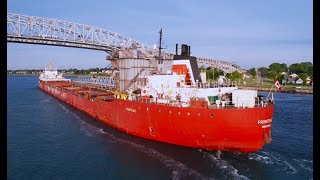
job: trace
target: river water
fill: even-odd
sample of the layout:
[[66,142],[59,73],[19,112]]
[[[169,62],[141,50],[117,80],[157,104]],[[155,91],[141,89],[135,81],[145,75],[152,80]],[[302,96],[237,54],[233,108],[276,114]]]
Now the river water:
[[[272,143],[266,146],[260,151],[246,155],[238,153],[215,151],[207,151],[183,147],[157,142],[135,137],[115,130],[99,122],[79,111],[41,91],[37,86],[37,76],[7,76],[7,100],[8,104],[7,133],[8,142],[7,153],[8,179],[124,179],[313,179],[313,95],[281,93],[274,93],[275,107],[272,130]],[[258,93],[266,96],[268,93]]]

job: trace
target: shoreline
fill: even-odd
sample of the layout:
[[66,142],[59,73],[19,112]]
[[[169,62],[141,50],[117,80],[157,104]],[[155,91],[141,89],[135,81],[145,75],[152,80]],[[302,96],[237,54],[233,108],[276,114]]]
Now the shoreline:
[[[7,74],[7,76],[40,76],[40,74]],[[75,76],[93,76],[95,75],[83,74],[78,74],[76,75],[64,75],[65,77],[72,76],[72,77]],[[95,76],[97,76],[96,74]]]
[[[311,89],[312,90],[306,89],[283,89],[282,91],[278,91],[277,88],[273,88],[277,90],[273,91],[273,92],[288,93],[306,94],[313,94],[313,90]],[[242,86],[238,86],[239,89],[246,89],[255,90],[263,92],[270,92],[270,88],[254,87],[248,87]]]

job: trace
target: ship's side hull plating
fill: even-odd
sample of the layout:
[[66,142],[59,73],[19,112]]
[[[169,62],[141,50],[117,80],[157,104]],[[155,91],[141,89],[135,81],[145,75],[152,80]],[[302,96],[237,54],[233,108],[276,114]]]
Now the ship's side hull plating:
[[274,107],[271,105],[265,107],[247,108],[222,108],[214,109],[192,108],[185,108],[162,105],[154,104],[149,104],[141,102],[116,99],[110,101],[98,100],[90,100],[79,96],[69,91],[65,91],[60,88],[50,86],[40,82],[39,87],[44,91],[50,94],[106,124],[124,132],[141,137],[153,140],[195,148],[199,148],[213,150],[228,150],[242,152],[253,152],[261,149],[271,136],[271,130],[272,118]]

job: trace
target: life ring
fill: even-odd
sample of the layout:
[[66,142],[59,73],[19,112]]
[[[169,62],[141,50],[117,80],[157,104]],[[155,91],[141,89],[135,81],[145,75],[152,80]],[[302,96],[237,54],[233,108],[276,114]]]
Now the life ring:
[[146,90],[143,90],[143,93],[146,93]]

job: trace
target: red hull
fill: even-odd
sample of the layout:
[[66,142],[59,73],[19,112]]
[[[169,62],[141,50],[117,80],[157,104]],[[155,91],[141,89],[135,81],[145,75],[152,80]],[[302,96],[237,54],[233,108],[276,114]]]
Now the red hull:
[[274,106],[270,105],[265,107],[249,108],[215,109],[185,108],[139,102],[116,99],[111,101],[97,100],[92,101],[88,99],[80,97],[75,94],[56,87],[52,87],[40,82],[39,87],[44,91],[50,94],[106,124],[124,132],[141,137],[154,140],[183,146],[213,150],[226,150],[242,152],[252,152],[260,150],[271,136],[271,128]]

